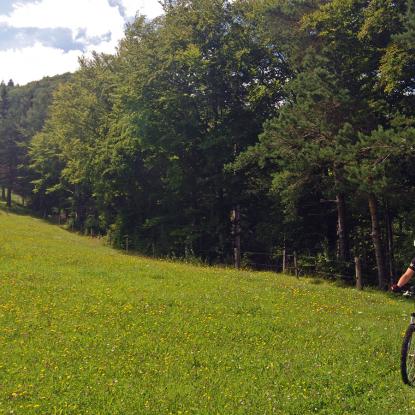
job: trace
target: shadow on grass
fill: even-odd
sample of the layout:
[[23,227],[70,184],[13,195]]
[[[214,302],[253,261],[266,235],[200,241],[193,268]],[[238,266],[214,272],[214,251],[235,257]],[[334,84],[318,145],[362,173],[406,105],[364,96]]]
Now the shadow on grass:
[[407,296],[403,296],[405,295],[389,292],[387,294],[389,298],[396,300],[398,300],[401,302],[410,303],[414,305],[414,309],[415,307],[415,297]]
[[17,204],[13,203],[11,207],[8,207],[5,202],[1,201],[0,202],[0,215],[7,214],[5,215],[12,214],[23,216],[35,216],[32,211],[27,208]]
[[310,277],[310,283],[314,285],[320,285],[324,283],[325,281],[325,280],[314,277]]
[[51,225],[55,225],[60,227],[71,232],[71,230],[66,228],[58,223],[58,221],[52,217],[45,217],[41,215],[27,207],[21,205],[14,202],[11,207],[8,207],[5,202],[0,200],[0,216],[3,215],[13,214],[14,215],[31,217],[44,222]]

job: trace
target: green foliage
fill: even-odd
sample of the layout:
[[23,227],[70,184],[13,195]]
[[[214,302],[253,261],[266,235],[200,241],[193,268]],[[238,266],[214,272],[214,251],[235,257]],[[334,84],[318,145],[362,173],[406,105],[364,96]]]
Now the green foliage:
[[412,0],[407,2],[406,14],[401,15],[401,29],[395,33],[392,42],[388,45],[382,58],[382,64],[380,68],[381,78],[385,91],[389,94],[395,94],[402,100],[401,105],[407,107],[414,104],[413,92],[415,84],[414,70],[415,66],[414,51],[415,53],[415,5]]
[[[396,229],[413,211],[412,200],[415,177],[412,172],[415,95],[414,72],[414,1],[312,0],[180,0],[163,2],[166,13],[151,22],[140,15],[128,25],[115,56],[94,54],[90,59],[82,59],[80,70],[72,76],[44,80],[24,87],[2,85],[3,114],[7,106],[7,122],[3,122],[14,155],[13,186],[26,196],[31,192],[31,206],[45,216],[60,214],[72,228],[88,234],[106,234],[113,245],[124,248],[128,237],[130,248],[157,256],[194,257],[213,262],[228,262],[232,257],[236,229],[230,221],[230,212],[239,207],[242,251],[276,252],[282,248],[348,262],[354,254],[363,256],[371,281],[376,267],[380,273],[381,261],[375,267],[373,258],[388,256],[392,273],[393,242],[402,249],[410,231]],[[49,106],[51,92],[62,79],[67,81],[54,94],[53,104]],[[368,202],[379,208],[369,216]]]
[[[32,160],[47,160],[47,153],[55,151],[62,166],[51,186],[41,182],[52,177],[33,163],[33,169],[38,172],[36,193],[45,197],[59,191],[59,205],[70,208],[76,215],[78,228],[83,228],[85,218],[94,214],[103,219],[104,230],[111,228],[113,234],[121,235],[127,230],[136,247],[158,253],[184,255],[189,251],[200,255],[230,250],[228,213],[234,203],[241,202],[242,180],[224,172],[224,166],[249,145],[254,144],[265,120],[276,111],[274,105],[282,96],[282,85],[287,73],[286,66],[260,23],[262,10],[253,3],[197,0],[191,3],[177,1],[157,23],[139,18],[128,27],[116,57],[95,56],[92,61],[85,61],[73,80],[57,92],[45,130],[33,141]],[[121,236],[110,238],[119,246]],[[44,166],[55,171],[56,166]]]
[[33,82],[21,87],[15,85],[11,80],[7,85],[1,84],[1,106],[0,129],[0,186],[8,188],[9,193],[16,192],[25,197],[30,197],[33,187],[31,182],[34,178],[29,168],[30,162],[28,155],[29,143],[34,135],[42,129],[52,97],[53,92],[58,85],[69,78],[68,74]]
[[360,135],[357,143],[350,147],[347,156],[351,161],[347,168],[349,175],[349,179],[354,182],[356,186],[365,192],[373,192],[379,194],[387,194],[401,191],[405,191],[402,187],[402,180],[406,179],[401,177],[401,165],[413,162],[413,156],[410,151],[414,147],[415,141],[415,128],[407,128],[400,130],[391,129],[385,130],[381,127],[380,128],[369,135]]

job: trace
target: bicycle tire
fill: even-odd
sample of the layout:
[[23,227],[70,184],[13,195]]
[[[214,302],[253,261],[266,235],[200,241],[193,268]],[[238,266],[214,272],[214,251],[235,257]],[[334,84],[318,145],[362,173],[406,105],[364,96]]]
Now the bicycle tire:
[[410,324],[407,329],[403,340],[401,352],[401,371],[402,379],[404,383],[410,386],[415,386],[415,338],[414,334],[415,330],[415,324]]

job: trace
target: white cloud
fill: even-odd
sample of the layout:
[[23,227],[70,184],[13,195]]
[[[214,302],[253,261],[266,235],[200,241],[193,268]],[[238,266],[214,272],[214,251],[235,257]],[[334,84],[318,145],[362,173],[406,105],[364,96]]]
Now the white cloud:
[[32,27],[41,28],[57,28],[62,27],[72,29],[76,36],[83,30],[86,30],[86,35],[89,37],[99,36],[111,32],[114,38],[119,39],[123,36],[124,21],[119,12],[117,7],[111,7],[106,0],[42,0],[41,2],[24,4],[17,2],[14,6],[13,12],[8,16],[0,16],[0,22],[16,28]]
[[4,50],[0,51],[0,79],[6,82],[10,79],[14,79],[15,83],[24,84],[33,80],[40,79],[45,76],[51,76],[63,73],[76,71],[78,67],[78,58],[82,53],[79,51],[74,51],[64,52],[63,50],[44,46],[37,42],[33,47],[17,49]]
[[128,15],[130,16],[134,16],[138,10],[141,14],[147,15],[146,16],[151,19],[160,15],[163,11],[161,6],[157,0],[123,0],[122,2],[125,8]]
[[[38,28],[43,29],[66,28],[71,30],[75,41],[83,43],[87,54],[94,50],[105,53],[114,53],[119,41],[124,35],[125,20],[121,15],[118,6],[111,6],[107,0],[41,0],[31,3],[23,3],[16,0],[13,5],[13,10],[7,15],[0,15],[0,25],[4,25],[14,28]],[[76,70],[77,66],[77,58],[82,55],[82,50],[66,52],[62,50],[43,46],[39,42],[33,48],[11,49],[0,51],[0,80],[12,78],[21,84],[46,76]],[[138,11],[150,18],[154,18],[163,12],[158,0],[117,0],[123,4],[126,14],[131,17]],[[93,42],[93,38],[101,37],[110,33],[112,38],[104,40],[100,43]]]

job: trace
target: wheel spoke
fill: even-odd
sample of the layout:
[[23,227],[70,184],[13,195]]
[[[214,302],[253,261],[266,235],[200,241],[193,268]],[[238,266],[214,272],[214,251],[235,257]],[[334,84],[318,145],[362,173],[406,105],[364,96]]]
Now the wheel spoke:
[[412,336],[408,343],[407,350],[406,364],[406,368],[408,380],[410,384],[414,384],[415,382],[415,344],[412,340]]

